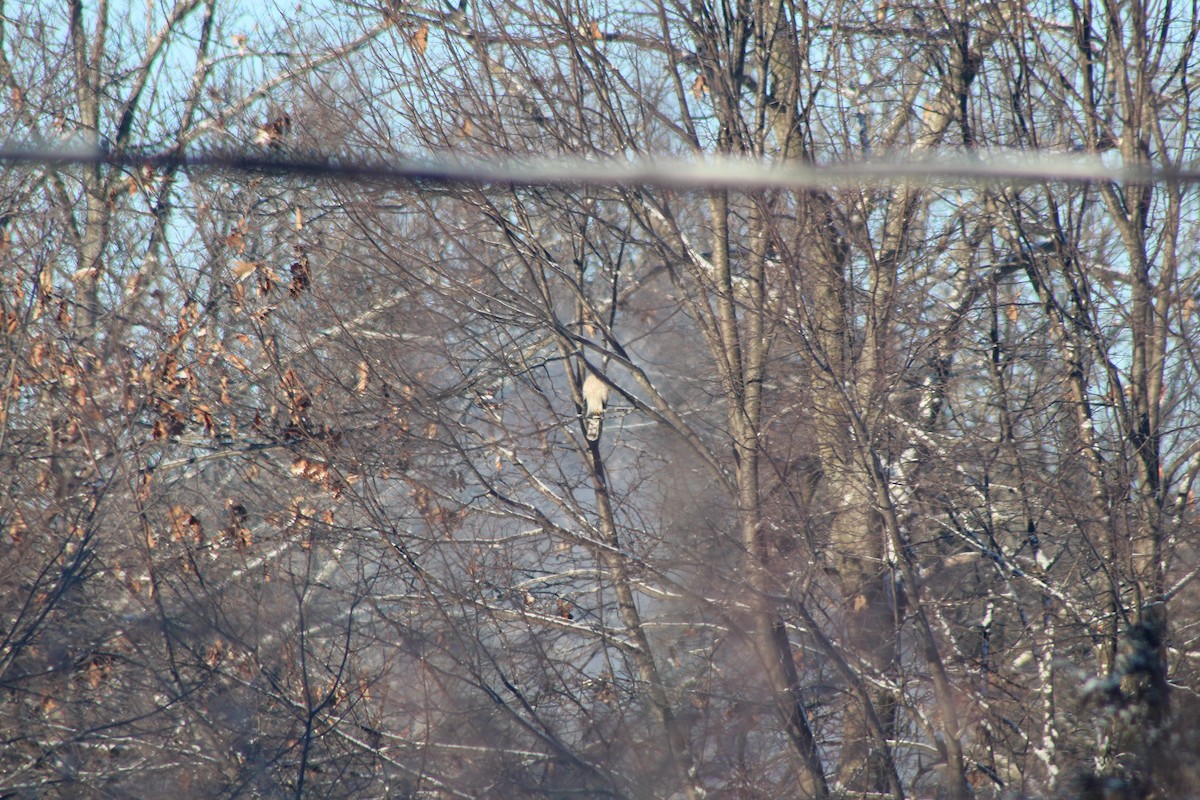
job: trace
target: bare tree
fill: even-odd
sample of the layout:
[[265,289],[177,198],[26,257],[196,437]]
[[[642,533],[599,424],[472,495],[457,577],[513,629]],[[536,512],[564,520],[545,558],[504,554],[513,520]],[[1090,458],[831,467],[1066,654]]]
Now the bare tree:
[[[268,219],[278,208],[251,183],[229,200],[229,189],[193,183],[176,158],[192,147],[247,147],[281,86],[347,50],[301,56],[282,51],[294,43],[230,26],[216,2],[182,2],[131,16],[80,1],[60,9],[26,4],[0,12],[0,78],[8,101],[2,112],[13,139],[67,148],[94,147],[110,153],[165,152],[162,169],[123,170],[102,165],[4,168],[3,249],[3,377],[0,446],[3,461],[4,617],[0,630],[2,792],[22,796],[183,791],[189,795],[238,794],[257,784],[302,788],[320,759],[309,746],[334,718],[356,725],[369,675],[346,617],[319,607],[310,537],[334,527],[331,498],[294,499],[287,486],[336,486],[296,460],[305,439],[320,440],[322,432],[306,428],[300,377],[267,370],[269,346],[246,306],[266,316],[269,297],[299,304],[310,283],[303,251],[294,256],[290,293],[259,252],[272,228],[292,231],[287,246],[303,249],[300,220],[286,228]],[[339,757],[345,743],[321,739],[324,759]],[[342,757],[344,783],[348,771],[366,772]]]

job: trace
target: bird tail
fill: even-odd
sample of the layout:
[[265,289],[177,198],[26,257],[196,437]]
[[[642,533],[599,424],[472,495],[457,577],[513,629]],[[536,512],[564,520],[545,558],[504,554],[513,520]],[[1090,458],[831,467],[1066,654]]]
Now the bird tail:
[[598,440],[600,435],[602,419],[602,414],[589,414],[586,420],[586,432],[585,430],[586,439],[593,442]]

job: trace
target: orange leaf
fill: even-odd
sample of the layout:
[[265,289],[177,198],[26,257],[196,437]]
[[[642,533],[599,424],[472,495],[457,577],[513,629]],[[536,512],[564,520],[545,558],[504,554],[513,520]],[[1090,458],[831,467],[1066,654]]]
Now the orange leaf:
[[231,353],[227,353],[225,358],[227,362],[237,369],[247,373],[250,371],[245,361],[235,354]]
[[427,23],[422,23],[409,38],[408,42],[418,54],[424,54],[427,47],[429,27]]
[[244,252],[245,248],[245,240],[244,231],[239,228],[234,231],[224,238],[223,242],[229,248],[238,253]]
[[92,689],[97,689],[107,676],[108,671],[98,660],[93,660],[87,669],[86,678],[87,682]]
[[231,266],[231,270],[236,280],[240,282],[256,271],[259,266],[256,262],[240,260],[234,260]]
[[224,643],[218,638],[208,649],[205,654],[204,661],[211,668],[215,668],[221,661],[224,654],[223,649]]
[[370,372],[369,366],[366,361],[360,361],[357,366],[357,379],[355,387],[355,391],[358,395],[362,393],[367,389]]
[[257,290],[260,297],[265,297],[269,295],[278,281],[278,276],[273,270],[265,266],[257,271]]
[[290,266],[291,280],[289,287],[289,295],[294,298],[298,296],[310,287],[311,283],[311,271],[307,255],[302,254],[299,260],[295,262]]
[[8,530],[8,534],[14,544],[21,542],[24,533],[28,530],[28,526],[23,516],[18,510],[9,520]]

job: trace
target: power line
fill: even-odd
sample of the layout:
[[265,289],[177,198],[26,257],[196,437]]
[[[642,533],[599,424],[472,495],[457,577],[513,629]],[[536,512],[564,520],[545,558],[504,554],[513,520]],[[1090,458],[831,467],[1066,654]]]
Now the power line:
[[122,152],[83,148],[42,148],[0,145],[0,163],[47,166],[96,165],[133,169],[183,168],[192,171],[266,173],[356,182],[408,184],[467,185],[502,184],[524,186],[621,186],[650,185],[674,188],[781,189],[828,188],[856,184],[948,183],[963,184],[1011,184],[1053,182],[1077,184],[1104,182],[1131,184],[1169,183],[1200,184],[1200,166],[1167,167],[1118,165],[1094,155],[999,151],[937,155],[918,158],[895,157],[820,165],[770,163],[734,157],[712,157],[704,160],[658,157],[632,160],[568,157],[519,159],[439,158],[376,160],[314,154],[251,155],[216,151],[187,154]]

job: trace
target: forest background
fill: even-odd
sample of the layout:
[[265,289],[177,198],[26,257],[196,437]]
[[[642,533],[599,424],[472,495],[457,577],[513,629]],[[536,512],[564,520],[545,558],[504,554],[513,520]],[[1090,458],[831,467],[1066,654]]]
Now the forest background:
[[[74,160],[6,157],[0,167],[0,789],[3,797],[1025,797],[1179,797],[1200,792],[1200,597],[1195,484],[1200,465],[1198,194],[1188,182],[1110,180],[1103,168],[1173,170],[1197,164],[1197,5],[1165,0],[977,0],[589,3],[570,0],[339,0],[322,4],[212,0],[19,2],[0,2],[0,114],[8,145],[74,155]],[[728,157],[818,170],[875,160],[958,163],[1081,153],[1097,171],[1091,180],[836,179],[796,187],[651,181],[394,180],[383,169],[417,160],[539,166],[567,156],[592,163]],[[610,389],[598,439],[585,437],[582,382],[593,373]],[[353,181],[327,174],[354,163]]]

